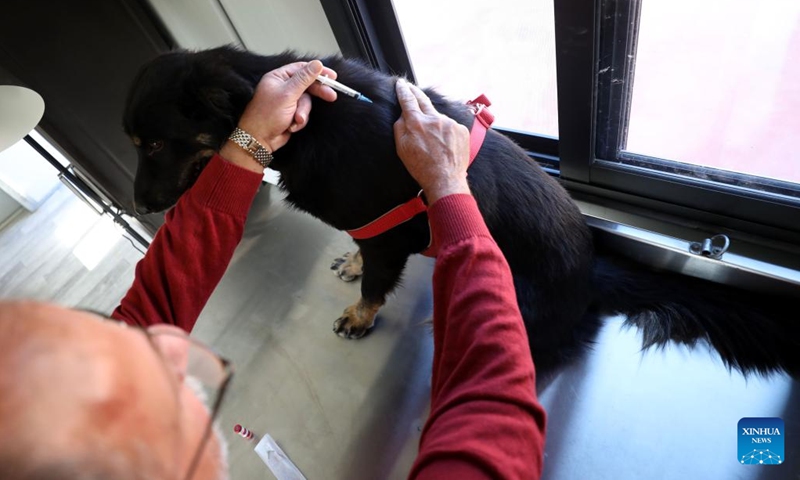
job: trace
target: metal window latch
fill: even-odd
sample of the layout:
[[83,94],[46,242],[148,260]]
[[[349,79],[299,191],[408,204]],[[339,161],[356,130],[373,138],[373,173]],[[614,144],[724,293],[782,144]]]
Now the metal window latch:
[[728,249],[730,245],[730,240],[725,234],[718,234],[714,236],[706,239],[701,242],[692,242],[689,247],[689,251],[694,254],[703,256],[719,260]]

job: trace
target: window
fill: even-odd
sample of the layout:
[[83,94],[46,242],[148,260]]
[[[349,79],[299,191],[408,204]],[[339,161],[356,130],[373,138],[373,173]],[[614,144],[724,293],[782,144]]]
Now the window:
[[[800,3],[783,0],[767,0],[756,7],[744,0],[641,2],[605,0],[601,36],[608,55],[601,57],[598,75],[601,92],[619,88],[625,92],[611,99],[599,116],[609,115],[609,125],[619,124],[618,136],[609,128],[610,136],[601,141],[598,157],[796,198],[800,188],[800,164],[796,144],[800,129],[800,85],[797,81],[800,69]],[[623,117],[614,120],[615,113]]]
[[[800,136],[800,10],[796,0],[766,0],[756,4],[742,0],[673,1],[613,0],[497,0],[488,4],[447,0],[321,0],[344,54],[361,56],[385,71],[415,75],[419,84],[439,86],[445,95],[467,98],[483,92],[491,97],[498,124],[575,194],[586,194],[624,206],[678,216],[713,227],[736,230],[794,243],[800,240]],[[524,84],[511,83],[508,72],[521,66],[533,77]]]
[[554,137],[558,137],[554,19],[553,0],[499,0],[492,2],[465,2],[457,0],[394,0],[393,3],[417,82],[421,85],[436,87],[444,94],[462,100],[469,100],[484,92],[491,101],[497,127]]

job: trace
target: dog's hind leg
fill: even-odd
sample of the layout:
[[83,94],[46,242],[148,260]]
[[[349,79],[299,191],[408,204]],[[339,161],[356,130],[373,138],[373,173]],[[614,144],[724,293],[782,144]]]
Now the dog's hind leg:
[[331,270],[342,280],[346,282],[351,282],[363,275],[363,259],[360,249],[353,254],[349,252],[340,257],[336,258],[331,265]]
[[376,314],[385,301],[386,296],[397,285],[408,258],[409,254],[395,250],[362,248],[360,252],[362,257],[363,273],[361,288],[362,296],[356,303],[346,308],[342,316],[334,322],[333,331],[338,335],[345,338],[354,339],[364,336],[374,324]]
[[514,275],[514,283],[520,310],[527,332],[538,381],[556,372],[581,356],[594,338],[600,325],[596,316],[588,315],[586,311],[589,301],[588,289],[582,278],[565,278],[555,282],[538,282],[528,276]]

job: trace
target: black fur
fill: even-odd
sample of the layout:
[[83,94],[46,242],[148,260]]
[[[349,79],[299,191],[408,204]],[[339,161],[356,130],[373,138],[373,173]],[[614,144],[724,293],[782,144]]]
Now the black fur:
[[[604,256],[595,258],[592,235],[577,207],[559,184],[543,172],[515,143],[494,131],[489,131],[483,146],[469,173],[470,186],[490,230],[511,266],[519,303],[529,335],[531,349],[538,370],[548,370],[571,358],[591,340],[599,325],[599,315],[617,312],[628,315],[628,324],[643,330],[645,347],[673,341],[691,344],[707,339],[728,366],[746,373],[784,370],[796,375],[800,372],[800,328],[795,315],[776,314],[775,305],[793,305],[785,299],[766,299],[702,281],[672,274],[650,272],[641,266]],[[280,172],[288,202],[340,230],[358,228],[417,194],[419,188],[396,156],[392,125],[401,113],[394,92],[394,78],[351,60],[328,56],[322,62],[337,71],[341,81],[370,97],[375,104],[361,103],[341,95],[335,103],[314,100],[309,124],[276,153],[272,166]],[[135,201],[139,207],[154,212],[170,207],[194,181],[211,153],[195,154],[204,149],[219,149],[235,125],[262,74],[290,62],[305,59],[290,53],[266,57],[226,47],[194,53],[174,52],[160,56],[143,68],[134,82],[127,102],[124,123],[127,134],[141,139],[140,161],[135,183]],[[397,284],[410,254],[421,252],[430,241],[426,215],[422,215],[378,237],[358,242],[364,257],[363,298],[380,303]],[[470,128],[473,117],[464,105],[447,100],[433,90],[426,90],[438,110]],[[197,141],[200,133],[210,135]]]

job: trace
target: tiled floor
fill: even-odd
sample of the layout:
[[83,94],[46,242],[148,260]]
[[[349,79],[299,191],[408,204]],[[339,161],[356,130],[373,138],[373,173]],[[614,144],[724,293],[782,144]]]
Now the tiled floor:
[[27,298],[89,308],[110,313],[128,289],[133,279],[135,264],[143,255],[120,235],[109,218],[99,216],[70,192],[66,187],[62,186],[34,213],[25,212],[13,218],[0,232],[0,298]]

